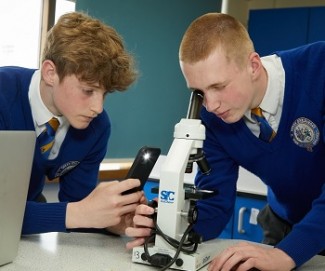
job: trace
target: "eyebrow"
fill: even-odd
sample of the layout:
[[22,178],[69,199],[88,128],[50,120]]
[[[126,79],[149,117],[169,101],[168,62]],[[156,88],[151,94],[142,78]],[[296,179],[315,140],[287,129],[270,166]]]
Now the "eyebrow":
[[206,89],[210,89],[215,88],[229,84],[228,83],[228,81],[222,81],[224,82],[220,82],[214,83],[208,86]]

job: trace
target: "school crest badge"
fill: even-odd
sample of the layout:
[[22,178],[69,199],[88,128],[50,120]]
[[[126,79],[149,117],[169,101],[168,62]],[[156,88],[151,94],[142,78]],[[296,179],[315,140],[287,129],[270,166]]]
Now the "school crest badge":
[[57,171],[55,175],[55,177],[59,177],[65,174],[77,166],[80,162],[78,161],[70,161],[66,163],[60,166],[60,167]]
[[300,117],[294,121],[291,127],[290,133],[291,137],[292,138],[294,143],[298,145],[299,147],[306,148],[307,151],[312,151],[312,148],[318,144],[320,136],[320,133],[318,128],[315,123],[310,120],[309,119],[304,117]]

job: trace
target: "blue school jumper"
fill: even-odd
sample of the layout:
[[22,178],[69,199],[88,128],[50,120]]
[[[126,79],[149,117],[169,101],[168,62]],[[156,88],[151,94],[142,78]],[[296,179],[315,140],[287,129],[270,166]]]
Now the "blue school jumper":
[[[36,144],[25,213],[23,225],[22,234],[26,234],[50,232],[67,232],[65,225],[67,203],[81,200],[87,196],[96,186],[100,162],[102,161],[106,153],[108,140],[110,133],[110,122],[107,113],[104,111],[94,119],[86,129],[75,129],[70,126],[68,130],[57,157],[52,160],[48,160],[43,157],[40,151],[40,147]],[[36,70],[17,67],[0,67],[0,130],[35,130],[28,95],[29,87],[32,76]],[[58,196],[60,202],[54,203],[40,203],[35,201],[42,192],[46,176],[50,179],[59,178],[60,182],[60,188]],[[19,164],[16,169],[19,170]]]
[[211,199],[199,202],[199,220],[195,229],[207,239],[215,238],[221,233],[233,213],[236,194],[236,183],[238,176],[238,167],[241,166],[258,176],[268,187],[267,201],[275,213],[293,226],[292,230],[276,247],[286,252],[295,262],[299,266],[318,253],[325,249],[325,151],[324,137],[325,105],[325,42],[319,42],[290,50],[275,53],[281,58],[285,72],[285,88],[283,110],[276,136],[271,143],[267,143],[255,137],[245,124],[244,119],[232,124],[227,124],[212,113],[202,110],[202,119],[206,127],[207,138],[204,143],[204,151],[212,168],[211,175],[203,176],[199,173],[196,180],[196,185],[203,189],[218,190],[219,194]]

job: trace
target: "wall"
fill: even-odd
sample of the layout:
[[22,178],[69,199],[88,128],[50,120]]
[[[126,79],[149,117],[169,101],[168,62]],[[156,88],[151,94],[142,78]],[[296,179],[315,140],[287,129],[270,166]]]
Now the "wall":
[[124,38],[127,47],[136,57],[141,75],[137,82],[126,92],[116,92],[106,97],[105,106],[111,118],[112,124],[112,134],[109,144],[107,158],[121,158],[134,157],[138,149],[143,145],[153,145],[161,148],[163,154],[167,154],[169,148],[172,142],[174,126],[181,118],[186,116],[190,93],[180,70],[178,60],[178,48],[183,34],[192,20],[205,13],[220,11],[221,5],[221,0],[167,0],[162,1],[152,0],[76,0],[76,10],[82,10],[114,27]]

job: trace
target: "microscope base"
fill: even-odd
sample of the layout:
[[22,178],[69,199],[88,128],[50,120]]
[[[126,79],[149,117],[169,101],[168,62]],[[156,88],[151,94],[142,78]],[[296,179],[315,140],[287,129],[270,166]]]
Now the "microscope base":
[[[178,259],[182,259],[177,262],[183,265],[177,266],[175,262],[170,268],[173,269],[181,270],[194,271],[198,270],[209,263],[218,252],[218,247],[215,242],[205,242],[200,244],[196,252],[192,254],[186,254],[182,252],[179,255]],[[158,253],[159,254],[169,255],[172,259],[174,256],[176,251],[172,248],[170,249],[160,248],[156,246],[152,246],[147,248],[151,256]],[[142,255],[144,254],[144,250],[143,246],[133,248],[132,260],[133,262],[140,263],[148,265],[152,265],[149,262],[142,259]]]

